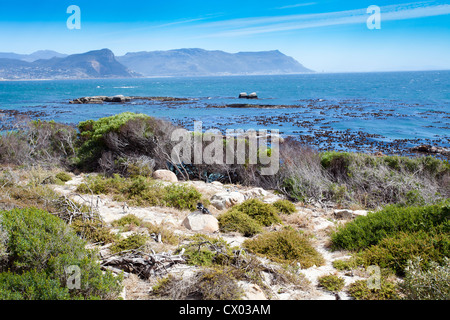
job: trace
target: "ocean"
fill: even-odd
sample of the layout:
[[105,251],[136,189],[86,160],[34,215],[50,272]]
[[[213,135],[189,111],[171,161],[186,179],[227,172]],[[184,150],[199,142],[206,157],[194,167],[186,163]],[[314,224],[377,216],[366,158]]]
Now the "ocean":
[[[11,110],[17,110],[23,116],[72,124],[89,119],[96,119],[127,111],[138,112],[165,119],[193,130],[193,120],[203,121],[203,128],[234,129],[278,129],[282,135],[291,135],[321,150],[339,150],[373,152],[402,152],[415,145],[428,144],[450,148],[450,71],[427,71],[423,72],[395,72],[285,75],[167,78],[109,79],[30,81],[0,81],[0,110],[11,116]],[[70,104],[69,101],[80,97],[97,95],[119,95],[130,96],[187,98],[187,101],[134,101],[122,104],[106,103],[101,105],[91,104]],[[241,92],[257,92],[259,100],[237,99]],[[0,119],[4,124],[11,119],[5,116]],[[242,104],[250,104],[254,107],[243,107]]]

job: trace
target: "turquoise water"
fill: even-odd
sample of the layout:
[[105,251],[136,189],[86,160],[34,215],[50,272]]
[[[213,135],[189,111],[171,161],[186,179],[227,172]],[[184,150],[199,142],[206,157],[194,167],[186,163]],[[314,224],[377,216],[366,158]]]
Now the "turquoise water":
[[[361,73],[339,74],[315,74],[276,76],[241,76],[219,77],[75,80],[49,81],[0,81],[0,109],[41,112],[40,118],[69,123],[77,123],[82,120],[99,118],[126,111],[141,112],[182,124],[191,129],[194,120],[203,120],[204,128],[257,129],[263,128],[280,130],[282,134],[311,137],[316,143],[324,136],[335,135],[342,138],[342,132],[349,132],[353,137],[366,136],[377,142],[390,142],[405,139],[410,146],[421,142],[440,145],[446,147],[450,146],[450,71],[431,71],[423,72]],[[123,104],[83,105],[74,105],[67,103],[73,99],[85,96],[119,94],[130,96],[166,96],[192,99],[185,102],[135,102]],[[267,105],[289,105],[293,107],[277,109],[257,108],[220,108],[216,107],[237,103],[245,103]],[[244,100],[236,98],[240,92],[257,92],[259,100]],[[333,141],[321,141],[321,145],[339,146],[339,140]],[[352,149],[344,145],[341,149]]]

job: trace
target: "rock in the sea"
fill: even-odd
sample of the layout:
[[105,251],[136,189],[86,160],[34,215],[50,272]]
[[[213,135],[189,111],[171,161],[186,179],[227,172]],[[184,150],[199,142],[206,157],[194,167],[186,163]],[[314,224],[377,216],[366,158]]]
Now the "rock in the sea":
[[127,97],[122,95],[117,95],[112,97],[104,96],[100,96],[84,97],[75,99],[69,102],[72,104],[101,104],[104,102],[111,102],[120,103],[127,102],[131,101],[131,97]]
[[242,92],[241,94],[240,92],[239,98],[242,99],[258,99],[258,97],[256,93],[257,92],[250,93],[252,94],[247,94],[246,92]]
[[223,192],[221,193],[216,194],[210,199],[211,205],[212,205],[219,210],[222,210],[230,208],[235,205],[243,202],[246,200],[244,195],[238,192]]
[[247,98],[250,99],[258,99],[258,97],[256,93],[254,92],[250,94],[249,94]]
[[177,182],[178,180],[177,176],[172,171],[166,170],[156,170],[152,175],[154,179],[161,180],[169,182]]
[[428,153],[435,154],[450,155],[450,150],[442,147],[438,147],[429,145],[422,145],[418,146],[411,148],[411,151],[415,152]]
[[182,225],[189,230],[200,232],[207,232],[211,233],[219,231],[219,225],[218,220],[213,216],[208,214],[204,214],[198,210],[191,213],[183,220]]

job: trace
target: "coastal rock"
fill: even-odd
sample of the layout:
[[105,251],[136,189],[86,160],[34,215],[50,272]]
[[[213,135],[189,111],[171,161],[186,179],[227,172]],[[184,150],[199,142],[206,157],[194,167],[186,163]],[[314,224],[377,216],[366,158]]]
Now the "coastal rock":
[[336,219],[341,220],[348,220],[353,218],[353,212],[351,210],[347,210],[343,209],[345,210],[334,210],[334,215]]
[[241,287],[245,294],[245,295],[242,300],[256,300],[254,301],[263,300],[267,300],[267,298],[265,294],[259,285],[246,282],[242,281],[237,282]]
[[219,231],[219,224],[217,219],[213,216],[209,214],[204,214],[200,211],[195,211],[191,213],[183,220],[182,225],[189,230],[200,232],[207,232],[211,233]]
[[257,92],[250,93],[252,94],[247,94],[246,92],[242,92],[241,94],[240,92],[239,98],[242,99],[258,99],[258,97],[256,93]]
[[172,171],[166,170],[158,170],[152,173],[154,174],[152,175],[154,179],[161,180],[169,182],[177,182],[178,180],[177,176]]
[[258,97],[256,93],[254,92],[250,94],[249,94],[247,98],[250,99],[258,99]]
[[252,188],[252,189],[242,192],[246,200],[248,199],[255,198],[263,198],[269,195],[269,193],[265,190],[261,188]]
[[334,210],[334,212],[333,213],[335,218],[339,220],[349,220],[355,218],[359,216],[366,216],[368,213],[368,211],[364,210],[354,210],[343,209],[339,210]]
[[230,208],[235,205],[243,202],[246,200],[244,195],[242,193],[238,192],[224,192],[216,194],[211,198],[210,202],[217,210],[222,210]]
[[411,151],[416,152],[427,153],[431,154],[435,154],[450,155],[450,150],[442,147],[438,147],[429,145],[421,145],[419,146],[418,146],[411,148]]
[[111,97],[105,96],[101,96],[83,97],[75,99],[69,102],[69,103],[74,104],[102,104],[103,102],[107,102],[122,103],[131,101],[131,97],[127,97],[122,95],[118,95]]

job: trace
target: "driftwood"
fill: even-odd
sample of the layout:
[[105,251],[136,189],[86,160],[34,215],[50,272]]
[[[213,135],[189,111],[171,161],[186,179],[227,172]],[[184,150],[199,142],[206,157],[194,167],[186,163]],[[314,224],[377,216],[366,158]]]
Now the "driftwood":
[[121,252],[117,254],[102,258],[101,265],[103,269],[112,271],[118,274],[118,270],[123,271],[125,274],[130,273],[137,274],[140,278],[145,279],[167,273],[169,268],[178,263],[185,263],[185,259],[183,258],[184,248],[178,255],[174,255],[170,252],[157,254],[152,250],[152,254],[148,254],[137,250],[130,250]]

